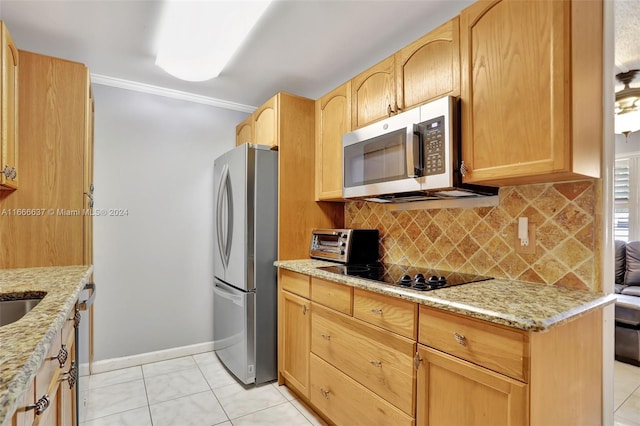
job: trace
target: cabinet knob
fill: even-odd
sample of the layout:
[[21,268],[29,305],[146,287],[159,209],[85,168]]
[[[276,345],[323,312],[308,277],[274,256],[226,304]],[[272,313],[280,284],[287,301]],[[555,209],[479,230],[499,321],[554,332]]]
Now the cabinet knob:
[[66,349],[66,345],[62,344],[58,354],[57,357],[54,358],[58,360],[60,367],[60,368],[64,368],[64,366],[68,358],[68,352]]
[[382,366],[382,362],[380,361],[374,360],[370,360],[369,363],[375,367],[381,368]]
[[459,344],[463,346],[467,346],[467,340],[465,336],[460,334],[456,332],[454,332],[454,338],[458,344]]
[[388,115],[390,118],[391,116],[393,113],[393,112],[392,108],[390,104],[388,104],[388,110],[387,108]]
[[81,314],[79,310],[76,310],[73,318],[74,324],[74,328],[77,329],[79,327],[81,319]]
[[370,311],[374,314],[378,315],[382,315],[383,314],[383,310],[378,308],[372,308]]
[[62,377],[59,382],[66,381],[67,381],[69,385],[69,389],[73,389],[77,381],[77,377],[78,373],[77,368],[75,361],[71,364],[69,371],[63,373]]
[[422,359],[419,354],[419,352],[416,352],[414,358],[414,367],[417,371],[418,370],[420,365],[422,361]]
[[320,388],[320,392],[325,399],[329,399],[329,393],[332,391],[328,390],[323,389],[325,388]]
[[50,400],[48,396],[49,395],[45,395],[42,397],[34,404],[26,406],[25,409],[28,410],[34,409],[36,415],[40,415],[44,413],[44,411],[48,408],[50,404]]
[[331,337],[330,335],[326,334],[321,334],[321,337],[325,340],[329,341]]
[[308,310],[308,307],[306,305],[302,305],[302,309],[303,315],[307,315],[306,314]]
[[465,165],[464,161],[461,161],[460,168],[460,173],[462,177],[465,177],[469,170],[467,166]]

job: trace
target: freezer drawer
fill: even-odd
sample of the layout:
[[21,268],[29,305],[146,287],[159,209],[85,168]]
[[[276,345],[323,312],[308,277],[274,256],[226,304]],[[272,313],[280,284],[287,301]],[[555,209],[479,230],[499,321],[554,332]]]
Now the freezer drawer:
[[214,350],[218,357],[231,372],[241,381],[246,384],[255,383],[255,324],[254,320],[255,310],[255,294],[251,292],[244,292],[215,279],[214,284]]

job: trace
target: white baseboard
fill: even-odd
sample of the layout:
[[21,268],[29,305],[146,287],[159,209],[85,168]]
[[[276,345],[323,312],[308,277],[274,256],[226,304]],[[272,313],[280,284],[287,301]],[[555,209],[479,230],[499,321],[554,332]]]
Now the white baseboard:
[[[96,374],[140,365],[155,362],[212,351],[214,350],[213,342],[202,343],[152,352],[111,359],[104,360],[93,362],[90,374]],[[80,370],[80,375],[89,374],[88,365],[83,364],[79,366]]]

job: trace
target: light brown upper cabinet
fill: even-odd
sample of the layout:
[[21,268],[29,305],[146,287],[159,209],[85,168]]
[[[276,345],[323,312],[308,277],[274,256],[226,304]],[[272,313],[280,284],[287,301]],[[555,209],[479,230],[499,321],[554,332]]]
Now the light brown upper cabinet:
[[497,185],[520,185],[600,176],[600,166],[602,135],[602,1],[554,1],[481,0],[461,12],[460,19],[462,134],[463,160],[468,170],[464,182]]
[[456,97],[460,95],[459,35],[459,18],[456,17],[430,32],[402,49],[395,54],[397,95],[397,103],[399,107],[406,110],[430,100],[447,95]]
[[0,140],[0,189],[13,190],[18,187],[18,103],[18,51],[4,22],[0,21],[1,53],[1,85],[0,89],[1,101]]
[[459,18],[456,17],[430,32],[352,79],[352,128],[355,129],[439,97],[447,95],[459,96],[460,69],[459,64]]
[[351,83],[347,82],[318,99],[315,104],[316,146],[316,160],[315,164],[316,172],[316,200],[337,200],[342,201],[342,135],[351,131]]
[[273,147],[278,145],[278,110],[278,96],[276,95],[267,101],[254,112],[252,117],[253,125],[253,143]]
[[243,121],[236,126],[236,146],[242,145],[242,144],[253,141],[253,117],[250,115]]
[[352,94],[352,128],[355,129],[389,116],[389,110],[395,108],[396,101],[395,64],[394,56],[392,55],[365,71],[355,77],[351,80]]

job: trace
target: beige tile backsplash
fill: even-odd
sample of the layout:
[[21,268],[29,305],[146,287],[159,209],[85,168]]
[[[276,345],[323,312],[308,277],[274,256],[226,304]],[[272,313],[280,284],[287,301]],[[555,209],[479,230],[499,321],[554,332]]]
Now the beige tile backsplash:
[[[596,260],[597,245],[596,204],[599,194],[597,180],[586,180],[564,183],[503,187],[499,193],[499,205],[495,207],[388,211],[384,205],[368,202],[354,201],[345,203],[345,226],[351,228],[377,228],[380,232],[380,259],[385,262],[488,275],[493,277],[576,288],[597,290],[598,266]],[[516,253],[515,246],[518,217],[528,217],[530,223],[536,226],[536,239],[535,254]]]

